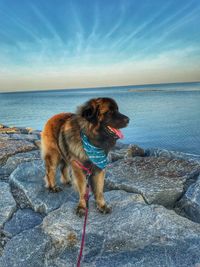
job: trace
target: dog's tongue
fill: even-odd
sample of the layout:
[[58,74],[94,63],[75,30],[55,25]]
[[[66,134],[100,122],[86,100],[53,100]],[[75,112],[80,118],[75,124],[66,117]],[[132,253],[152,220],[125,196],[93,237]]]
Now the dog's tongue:
[[124,137],[124,136],[120,130],[112,127],[110,126],[108,126],[109,129],[114,133],[115,133],[116,136],[118,136],[118,138],[123,139]]

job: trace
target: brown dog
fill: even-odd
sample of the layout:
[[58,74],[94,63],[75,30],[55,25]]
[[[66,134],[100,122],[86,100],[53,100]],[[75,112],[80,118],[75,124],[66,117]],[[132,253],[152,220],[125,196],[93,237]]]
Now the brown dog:
[[[74,183],[78,190],[80,199],[77,208],[77,214],[80,216],[85,213],[86,203],[84,197],[86,189],[86,180],[84,172],[81,168],[77,166],[77,161],[86,166],[90,161],[83,147],[81,136],[82,131],[85,134],[92,145],[102,149],[105,153],[107,155],[109,151],[115,144],[117,139],[121,137],[121,133],[119,129],[128,126],[129,118],[118,111],[118,107],[115,101],[110,98],[95,98],[97,99],[92,99],[79,108],[75,114],[69,113],[61,113],[54,116],[48,120],[42,133],[41,147],[42,151],[42,156],[45,162],[46,172],[45,179],[47,188],[54,192],[60,191],[60,187],[56,186],[55,177],[56,169],[60,163],[61,175],[61,179],[62,183],[66,184],[70,183],[69,170],[70,165]],[[104,180],[105,171],[101,169],[94,164],[92,164],[92,171],[91,184],[98,210],[104,213],[111,212],[110,208],[106,205],[103,194]]]

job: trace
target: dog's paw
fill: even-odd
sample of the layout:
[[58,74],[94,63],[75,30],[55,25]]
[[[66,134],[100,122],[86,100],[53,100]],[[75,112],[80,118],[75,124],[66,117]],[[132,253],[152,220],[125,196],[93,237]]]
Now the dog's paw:
[[54,187],[50,188],[49,187],[49,191],[53,193],[57,193],[62,191],[62,188],[56,185]]
[[106,204],[102,206],[100,207],[101,206],[97,206],[97,210],[102,213],[104,214],[108,214],[112,212],[112,208],[107,206]]
[[78,217],[83,217],[84,216],[86,211],[85,208],[84,208],[81,206],[77,206],[76,211],[76,215],[80,216]]

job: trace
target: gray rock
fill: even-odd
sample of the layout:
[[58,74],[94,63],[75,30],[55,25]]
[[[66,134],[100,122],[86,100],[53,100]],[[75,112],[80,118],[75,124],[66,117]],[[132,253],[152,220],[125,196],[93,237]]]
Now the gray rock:
[[127,149],[123,149],[122,147],[122,149],[110,151],[108,155],[109,162],[114,162],[120,159],[124,159]]
[[18,127],[18,128],[20,131],[20,133],[25,134],[31,133],[30,132],[34,129],[27,127]]
[[181,212],[183,214],[192,220],[200,223],[200,175],[196,183],[193,183],[188,189],[177,205],[178,208]]
[[11,233],[9,234],[15,235],[20,233],[26,230],[33,228],[38,225],[42,223],[43,217],[38,213],[37,213],[30,209],[22,209],[24,210],[19,209],[12,217],[10,220],[5,223],[4,229],[5,231]]
[[40,140],[36,140],[35,142],[34,140],[34,143],[38,149],[41,149],[41,141]]
[[184,186],[186,182],[200,172],[200,168],[199,164],[181,159],[173,159],[162,157],[137,157],[124,160],[120,160],[112,164],[107,167],[106,178],[106,189],[119,189],[124,190],[128,192],[138,193],[142,194],[148,204],[156,203],[168,207],[173,207],[176,201],[180,198],[184,191]]
[[29,142],[25,140],[19,140],[5,139],[0,138],[0,164],[4,164],[8,157],[16,154],[20,152],[25,152],[30,151],[36,149],[36,146],[30,142]]
[[0,166],[0,180],[4,181],[8,180],[9,175],[9,171],[8,173],[7,170],[4,168]]
[[10,191],[10,185],[4,182],[0,182],[0,228],[2,228],[3,224],[11,217],[13,213],[16,209],[16,203]]
[[176,240],[176,242],[172,242],[169,244],[165,244],[159,245],[155,244],[151,244],[143,248],[140,248],[135,251],[127,251],[129,252],[124,251],[119,253],[108,252],[104,257],[99,258],[95,266],[95,267],[99,267],[103,266],[106,267],[115,266],[138,267],[148,267],[152,266],[161,267],[199,267],[199,259],[197,255],[200,251],[199,247],[200,243],[199,239],[187,239],[183,241]]
[[45,255],[47,250],[48,252],[50,245],[50,241],[48,237],[38,228],[36,228],[31,230],[22,232],[22,233],[17,235],[7,242],[2,256],[0,259],[0,266],[3,267],[44,267],[45,265]]
[[119,146],[119,148],[114,148],[113,150],[109,152],[108,156],[109,160],[109,162],[114,162],[120,159],[125,159],[134,157],[139,156],[144,157],[145,155],[145,151],[143,149],[136,145],[122,145],[124,146]]
[[48,191],[45,187],[44,182],[44,177],[45,173],[44,166],[42,160],[34,160],[34,161],[23,163],[19,165],[15,171],[11,174],[10,178],[10,182],[12,190],[13,196],[14,194],[15,199],[21,208],[30,207],[37,212],[43,213],[47,213],[59,207],[69,199],[76,199],[77,202],[76,194],[73,189],[63,185],[63,191],[58,193],[52,193]]
[[195,161],[199,163],[200,165],[200,155],[186,153],[182,152],[174,151],[170,151],[165,149],[151,148],[152,149],[147,149],[145,150],[145,154],[148,156],[163,157],[167,157],[173,159],[184,159],[190,161]]
[[19,153],[8,158],[5,165],[0,168],[0,179],[6,180],[9,176],[17,167],[20,163],[24,162],[28,162],[36,159],[40,159],[41,158],[40,153],[40,151],[36,150],[28,152],[20,153]]
[[[87,225],[85,245],[82,262],[82,267],[91,266],[136,266],[141,267],[158,266],[191,267],[200,262],[200,225],[192,222],[185,218],[178,216],[174,211],[168,210],[161,206],[155,205],[146,205],[139,196],[135,198],[135,194],[119,191],[111,191],[105,193],[105,197],[111,205],[113,209],[112,213],[108,215],[103,215],[97,212],[94,202],[90,200],[89,216]],[[74,203],[70,201],[56,210],[48,214],[43,221],[42,227],[46,234],[51,237],[53,243],[53,247],[47,256],[46,266],[51,266],[68,267],[75,266],[80,246],[83,223],[83,219],[76,216],[74,212]]]
[[8,134],[4,134],[0,133],[0,139],[2,140],[6,140],[10,139],[9,135]]
[[41,133],[43,131],[38,130],[34,130],[32,129],[29,131],[29,134],[37,135],[40,139]]
[[145,156],[145,152],[144,149],[143,149],[136,145],[129,145],[129,146],[126,152],[125,158],[129,158],[139,156],[143,157]]
[[0,230],[0,258],[2,256],[3,250],[10,237],[9,234],[1,229]]
[[25,134],[19,133],[21,134],[10,134],[10,138],[12,138],[14,140],[21,140],[34,141],[39,139],[38,135],[34,134]]
[[119,141],[118,140],[114,148],[113,149],[113,150],[126,149],[129,147],[129,144],[125,144]]
[[8,127],[4,126],[6,127],[0,127],[0,133],[5,134],[6,133],[10,134],[11,133],[20,133],[20,130],[16,127]]

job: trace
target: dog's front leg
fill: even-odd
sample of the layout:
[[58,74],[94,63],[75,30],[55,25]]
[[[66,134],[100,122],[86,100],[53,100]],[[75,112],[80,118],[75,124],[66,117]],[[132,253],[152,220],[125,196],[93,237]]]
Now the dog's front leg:
[[81,217],[85,214],[86,204],[85,196],[86,190],[86,179],[85,175],[82,170],[78,167],[77,166],[76,162],[72,161],[71,163],[73,179],[73,183],[78,191],[79,193],[79,203],[76,209],[76,214],[80,216]]
[[103,170],[99,171],[99,170],[93,174],[91,182],[92,188],[95,198],[97,206],[97,209],[102,213],[106,214],[111,212],[111,208],[107,206],[107,205],[104,198],[103,191],[104,187],[104,183],[105,171]]

